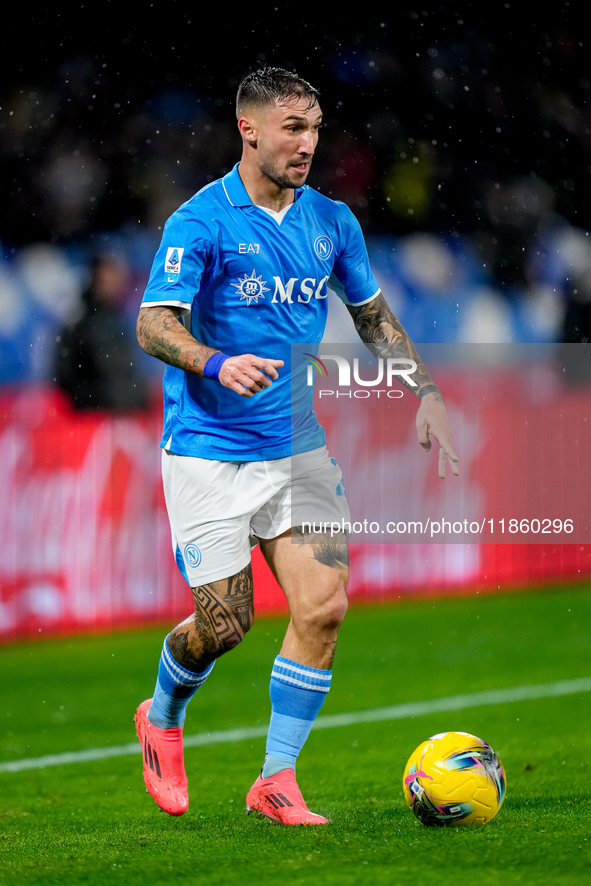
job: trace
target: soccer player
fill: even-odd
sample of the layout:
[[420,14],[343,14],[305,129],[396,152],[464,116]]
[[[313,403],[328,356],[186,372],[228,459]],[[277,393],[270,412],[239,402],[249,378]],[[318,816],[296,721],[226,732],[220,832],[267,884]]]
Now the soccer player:
[[291,343],[320,343],[324,332],[329,286],[346,303],[361,338],[377,356],[411,357],[418,364],[414,376],[420,401],[417,417],[419,442],[428,451],[433,436],[440,444],[439,473],[444,478],[447,461],[459,473],[444,402],[398,320],[390,311],[370,269],[360,226],[349,209],[305,185],[323,121],[317,90],[293,72],[268,67],[247,75],[237,91],[237,120],[243,146],[241,160],[227,175],[202,189],[178,209],[167,222],[139,314],[137,339],[144,350],[167,363],[164,378],[163,480],[176,563],[192,590],[195,612],[170,632],[164,641],[153,698],[141,703],[134,718],[143,753],[145,785],[159,806],[174,816],[188,809],[188,788],[183,759],[182,731],[188,702],[210,675],[216,659],[239,644],[254,621],[251,549],[257,543],[286,597],[291,618],[270,678],[271,717],[263,767],[246,797],[247,809],[287,825],[322,825],[328,819],[309,811],[295,781],[295,763],[330,687],[337,632],[347,609],[348,552],[346,536],[303,535],[302,519],[340,522],[349,518],[340,469],[327,453],[324,433],[311,406],[312,389],[303,387],[292,422],[291,375]]

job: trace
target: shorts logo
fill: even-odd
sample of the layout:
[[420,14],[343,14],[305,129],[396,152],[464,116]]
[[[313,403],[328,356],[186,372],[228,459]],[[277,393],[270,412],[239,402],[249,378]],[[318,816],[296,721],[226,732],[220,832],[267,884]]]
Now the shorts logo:
[[322,235],[317,237],[314,243],[314,249],[317,256],[322,260],[328,259],[332,254],[334,247],[332,242],[329,237]]
[[165,262],[165,274],[168,278],[168,282],[174,282],[175,276],[177,279],[181,269],[181,262],[184,248],[180,247],[168,247]]
[[202,557],[200,549],[194,544],[190,543],[185,546],[184,551],[184,557],[187,563],[190,567],[195,568],[200,564]]
[[246,275],[239,279],[239,283],[232,283],[231,285],[236,288],[240,295],[240,300],[246,300],[247,306],[253,302],[258,305],[258,298],[264,298],[264,293],[270,291],[265,285],[266,281],[263,281],[261,276],[256,276],[256,272],[254,269],[250,276]]

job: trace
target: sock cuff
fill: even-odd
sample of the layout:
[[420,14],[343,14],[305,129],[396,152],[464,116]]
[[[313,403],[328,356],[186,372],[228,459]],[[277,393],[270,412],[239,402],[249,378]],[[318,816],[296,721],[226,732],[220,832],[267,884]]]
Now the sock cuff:
[[203,684],[211,672],[215,663],[215,660],[208,666],[204,672],[198,673],[190,671],[179,664],[173,657],[168,647],[166,637],[163,646],[160,663],[167,677],[175,684],[180,687],[197,688]]
[[288,685],[304,689],[320,692],[325,694],[329,692],[331,681],[332,671],[309,667],[282,657],[278,655],[274,661],[271,678]]

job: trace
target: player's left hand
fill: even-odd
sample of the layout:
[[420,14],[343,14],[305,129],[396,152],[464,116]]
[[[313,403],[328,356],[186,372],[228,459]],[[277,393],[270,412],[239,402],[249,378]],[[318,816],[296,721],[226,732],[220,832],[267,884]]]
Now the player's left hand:
[[451,430],[445,404],[440,394],[434,392],[425,395],[422,399],[417,413],[416,422],[419,443],[427,453],[431,448],[431,442],[430,437],[434,437],[440,444],[438,466],[438,471],[440,479],[445,479],[447,463],[449,461],[452,472],[455,476],[459,475],[459,459],[453,447]]

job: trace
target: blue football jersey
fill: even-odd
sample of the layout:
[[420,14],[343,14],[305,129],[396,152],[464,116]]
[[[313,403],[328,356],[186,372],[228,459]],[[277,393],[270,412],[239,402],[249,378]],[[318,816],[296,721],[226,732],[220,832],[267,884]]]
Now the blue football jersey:
[[177,306],[190,314],[190,331],[197,340],[230,356],[248,353],[285,362],[276,381],[252,398],[243,398],[216,381],[167,365],[164,375],[164,426],[161,446],[179,454],[220,460],[247,461],[277,458],[308,451],[324,444],[326,438],[313,409],[313,388],[307,385],[307,362],[292,367],[291,344],[310,343],[310,353],[315,353],[325,330],[329,286],[346,303],[360,305],[375,297],[380,289],[371,271],[361,229],[350,209],[307,186],[295,190],[295,201],[284,214],[274,215],[253,204],[242,182],[238,163],[229,174],[205,187],[181,206],[166,222],[142,304]]

